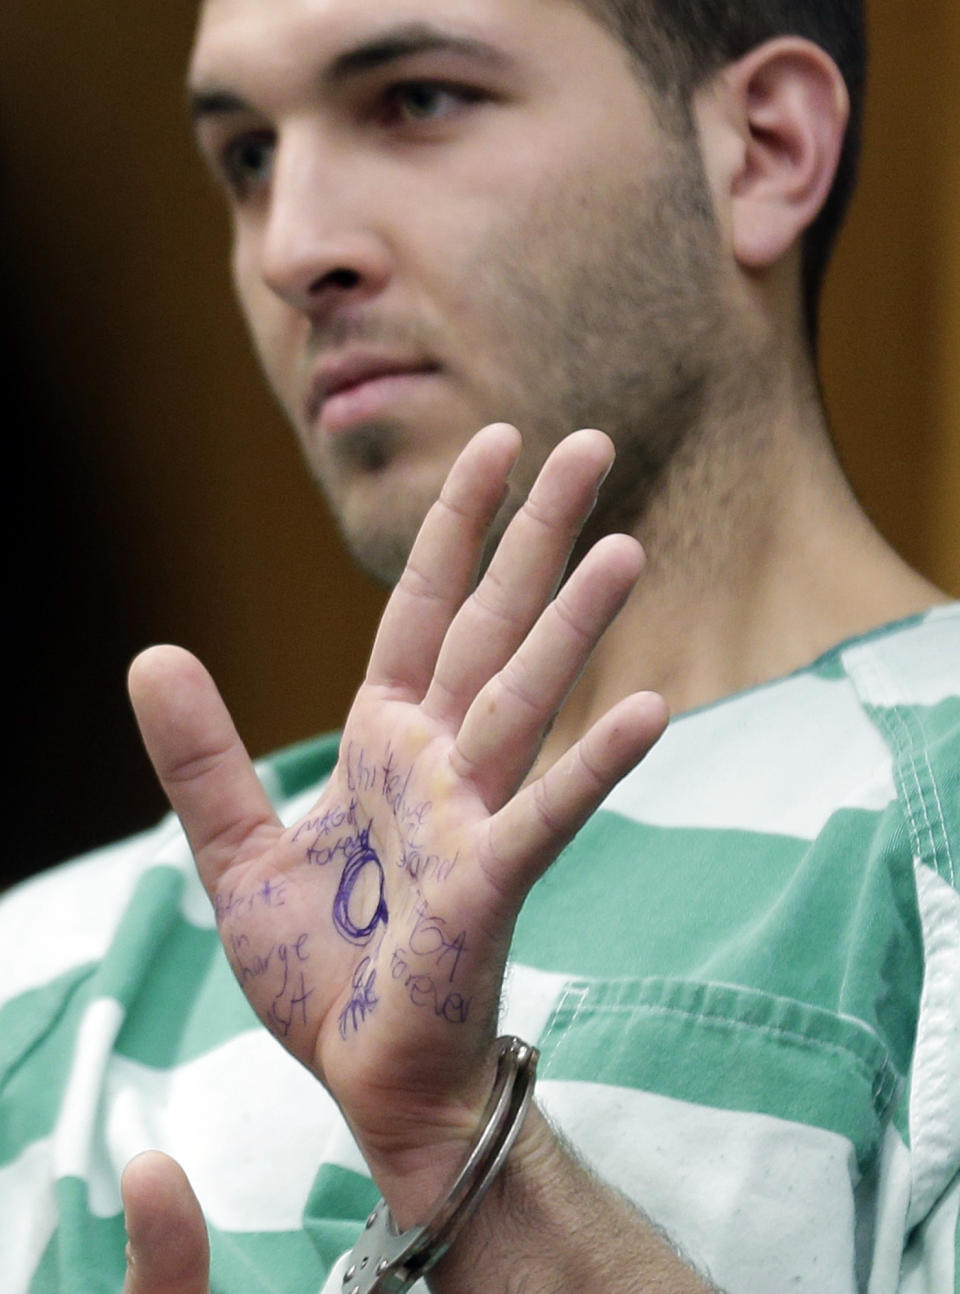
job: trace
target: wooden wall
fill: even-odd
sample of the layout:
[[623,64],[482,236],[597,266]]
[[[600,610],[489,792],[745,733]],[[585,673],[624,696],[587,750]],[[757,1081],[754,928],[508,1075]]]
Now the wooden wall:
[[[31,0],[30,5],[6,4],[0,23],[0,365],[7,458],[14,754],[13,835],[6,850],[8,879],[150,822],[162,809],[126,707],[122,682],[128,658],[151,640],[176,640],[199,652],[217,676],[254,753],[338,724],[358,679],[382,595],[350,568],[247,354],[226,281],[224,219],[192,152],[180,90],[194,12],[193,0],[142,0],[134,5]],[[954,0],[930,0],[922,14],[889,0],[873,0],[874,78],[862,188],[827,294],[824,372],[838,437],[857,489],[879,524],[917,565],[960,595],[960,99],[953,64],[960,44]]]

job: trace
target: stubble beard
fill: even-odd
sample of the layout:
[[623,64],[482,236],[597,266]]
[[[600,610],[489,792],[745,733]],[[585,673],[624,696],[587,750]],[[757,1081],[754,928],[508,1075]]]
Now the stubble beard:
[[[598,426],[613,439],[617,457],[579,544],[580,552],[606,532],[639,531],[678,454],[700,436],[709,410],[713,375],[722,358],[725,310],[721,288],[719,242],[706,182],[694,141],[682,139],[665,155],[663,172],[650,180],[629,183],[598,201],[574,193],[569,200],[573,210],[553,209],[554,247],[563,242],[562,229],[569,229],[561,275],[553,291],[537,291],[536,266],[516,260],[513,280],[527,301],[536,304],[536,317],[528,317],[525,333],[539,352],[534,361],[542,375],[542,410],[531,409],[532,440],[542,451],[527,463],[529,478],[517,484],[524,491],[545,453],[560,435],[582,426]],[[531,236],[547,247],[550,235],[540,232]]]
[[[420,527],[434,498],[420,498],[410,491],[399,491],[386,483],[376,523],[367,518],[364,525],[352,524],[348,514],[322,472],[315,471],[314,476],[325,498],[343,539],[357,565],[376,582],[391,588],[400,578]],[[385,420],[361,425],[338,435],[333,448],[338,467],[350,476],[362,475],[369,485],[380,475],[387,476],[390,466],[402,452],[407,435],[400,423]]]
[[[493,527],[488,555],[523,499],[549,451],[568,431],[594,425],[612,436],[617,458],[575,552],[577,557],[602,534],[622,530],[638,533],[678,454],[691,452],[706,423],[714,374],[727,365],[724,354],[725,312],[719,278],[719,241],[698,151],[691,135],[665,150],[662,173],[600,193],[560,184],[521,221],[491,232],[482,253],[466,271],[471,287],[471,317],[492,321],[496,330],[484,350],[476,424],[449,430],[458,445],[486,422],[500,420],[516,424],[524,437],[524,452],[511,481],[510,494]],[[375,529],[351,526],[322,473],[314,470],[355,559],[374,578],[388,584],[399,578],[417,530],[434,497],[396,499],[384,491],[384,510]],[[336,451],[351,472],[384,473],[415,431],[387,421],[358,428],[337,438]]]

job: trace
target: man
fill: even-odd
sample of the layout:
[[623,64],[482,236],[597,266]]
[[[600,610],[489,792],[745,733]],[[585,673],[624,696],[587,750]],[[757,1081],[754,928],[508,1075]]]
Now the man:
[[[189,77],[201,146],[229,193],[237,290],[264,368],[360,562],[397,585],[341,740],[279,757],[262,775],[283,806],[277,816],[203,667],[176,648],[153,649],[133,665],[130,687],[147,746],[191,844],[239,990],[231,984],[175,828],[25,890],[6,918],[44,935],[17,963],[11,1091],[24,1114],[4,1160],[21,1221],[10,1258],[13,1290],[116,1288],[121,1278],[116,1170],[135,1150],[158,1143],[184,1162],[210,1224],[212,1290],[350,1288],[341,1256],[381,1193],[401,1228],[424,1221],[468,1155],[494,1082],[496,1017],[543,1051],[538,1092],[502,1172],[428,1279],[436,1290],[945,1290],[954,1274],[959,1181],[958,611],[886,548],[852,500],[829,447],[811,353],[817,287],[851,170],[850,99],[860,93],[859,15],[843,2],[772,16],[743,7],[524,0],[205,0]],[[133,1161],[125,1182],[131,1294],[206,1294],[208,1257],[201,1211],[177,1165],[151,1155]],[[67,955],[57,923],[67,893],[91,914]],[[551,601],[572,552],[578,565]]]

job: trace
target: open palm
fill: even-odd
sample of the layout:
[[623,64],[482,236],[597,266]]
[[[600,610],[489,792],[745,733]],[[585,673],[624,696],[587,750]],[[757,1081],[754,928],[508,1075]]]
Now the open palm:
[[648,693],[621,700],[550,768],[528,778],[546,731],[596,643],[635,584],[643,555],[629,536],[608,536],[593,548],[554,599],[557,583],[613,453],[608,439],[598,432],[578,432],[557,446],[475,588],[476,573],[520,443],[514,429],[498,424],[479,433],[462,453],[421,530],[408,565],[386,608],[365,679],[345,724],[338,764],[308,816],[286,829],[274,813],[208,673],[190,654],[168,646],[143,653],[131,670],[131,697],[156,771],[188,835],[235,974],[264,1024],[327,1086],[346,1114],[375,1173],[401,1172],[472,1132],[490,1084],[490,1048],[511,932],[527,891],[618,779],[642,756],[664,727],[664,704]]

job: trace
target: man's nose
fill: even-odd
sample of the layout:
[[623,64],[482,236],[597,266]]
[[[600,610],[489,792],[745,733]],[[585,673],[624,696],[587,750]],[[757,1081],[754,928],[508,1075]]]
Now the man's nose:
[[359,300],[372,298],[382,291],[391,277],[392,259],[388,246],[372,222],[376,214],[364,196],[365,185],[346,165],[335,165],[324,151],[306,139],[277,150],[271,184],[270,205],[261,253],[261,274],[268,287],[291,306],[310,315],[323,315],[348,297]]

